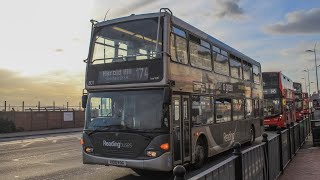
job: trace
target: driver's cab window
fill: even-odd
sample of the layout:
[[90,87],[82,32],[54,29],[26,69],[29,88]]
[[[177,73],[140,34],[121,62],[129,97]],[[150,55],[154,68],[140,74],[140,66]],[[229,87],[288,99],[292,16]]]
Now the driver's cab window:
[[91,117],[96,118],[94,117],[112,116],[112,102],[111,98],[106,98],[94,97],[92,98],[91,99]]

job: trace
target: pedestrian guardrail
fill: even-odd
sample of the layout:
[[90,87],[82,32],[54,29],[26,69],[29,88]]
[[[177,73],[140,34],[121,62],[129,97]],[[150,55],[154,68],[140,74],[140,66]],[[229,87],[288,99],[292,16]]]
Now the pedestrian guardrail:
[[[294,124],[288,124],[286,129],[282,130],[279,126],[276,134],[270,137],[265,132],[263,135],[263,140],[260,144],[241,151],[241,147],[240,143],[235,143],[234,148],[233,156],[210,168],[188,179],[191,180],[222,180],[226,179],[231,180],[274,180],[278,178],[304,143],[310,132],[310,118],[306,118],[303,120]],[[173,172],[176,180],[185,180],[186,171],[183,166],[176,166]]]

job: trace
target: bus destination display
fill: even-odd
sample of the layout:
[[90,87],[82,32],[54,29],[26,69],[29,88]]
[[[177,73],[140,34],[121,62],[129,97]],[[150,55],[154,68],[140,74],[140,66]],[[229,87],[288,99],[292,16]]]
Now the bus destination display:
[[98,77],[98,83],[101,84],[109,83],[122,82],[138,82],[145,81],[149,80],[149,75],[148,71],[149,71],[148,67],[140,67],[138,68],[119,69],[115,70],[108,70],[100,71]]

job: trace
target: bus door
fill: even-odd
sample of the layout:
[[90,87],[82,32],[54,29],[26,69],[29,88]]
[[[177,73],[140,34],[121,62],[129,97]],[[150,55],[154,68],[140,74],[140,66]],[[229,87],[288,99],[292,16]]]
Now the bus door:
[[172,142],[171,147],[173,147],[173,153],[174,165],[180,164],[184,164],[186,161],[190,161],[190,153],[191,155],[190,148],[190,111],[189,113],[190,105],[189,96],[179,95],[174,95],[172,99],[173,100],[172,105],[172,130],[173,138]]
[[293,120],[293,116],[294,110],[293,112],[292,102],[290,101],[286,101],[286,112],[287,122],[284,122],[285,123],[284,125],[286,125],[286,124],[287,123],[294,122]]

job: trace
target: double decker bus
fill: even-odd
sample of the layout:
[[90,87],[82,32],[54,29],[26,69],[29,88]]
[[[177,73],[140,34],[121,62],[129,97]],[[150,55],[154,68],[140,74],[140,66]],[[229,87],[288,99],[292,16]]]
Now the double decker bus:
[[293,86],[295,90],[295,110],[296,120],[297,122],[304,119],[304,110],[303,112],[304,104],[303,95],[302,91],[302,87],[301,83],[295,82],[293,82]]
[[312,113],[310,105],[309,96],[308,98],[308,93],[302,93],[302,109],[301,113],[306,117],[307,116],[311,113]]
[[263,132],[263,120],[261,70],[260,63],[252,59],[191,25],[174,16],[166,10],[165,12],[129,16],[93,24],[89,55],[87,61],[85,87],[88,93],[83,96],[83,105],[86,109],[85,124],[81,142],[83,149],[83,163],[119,166],[131,168],[138,173],[142,173],[146,171],[170,171],[177,165],[192,164],[196,167],[201,167],[207,158],[231,148],[235,142],[245,143],[254,141]]
[[275,128],[279,126],[286,129],[286,124],[295,121],[295,98],[294,94],[293,81],[286,76],[281,72],[262,72],[263,82],[264,104],[264,128]]

